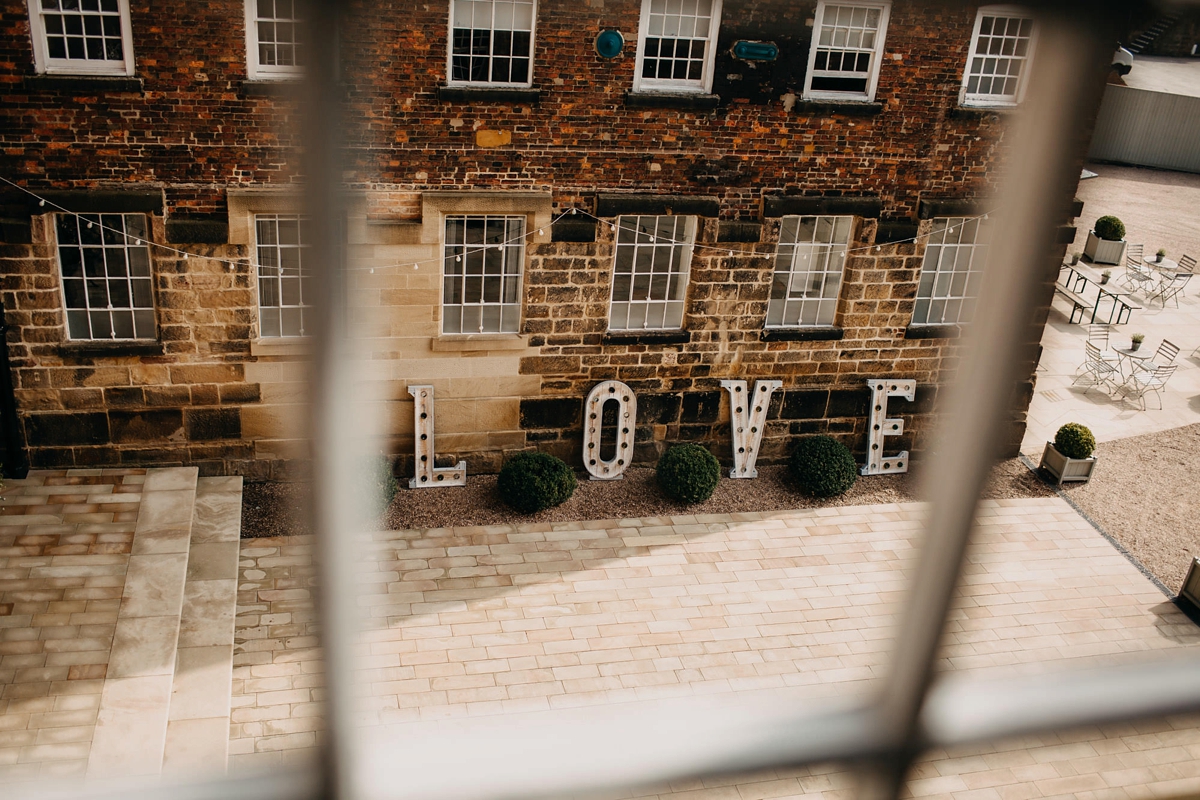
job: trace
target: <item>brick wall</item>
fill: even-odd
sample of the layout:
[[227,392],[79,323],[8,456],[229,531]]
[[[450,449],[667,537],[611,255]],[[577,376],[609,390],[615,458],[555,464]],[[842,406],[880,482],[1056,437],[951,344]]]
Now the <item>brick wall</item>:
[[[720,378],[780,378],[785,386],[772,402],[764,461],[782,456],[790,437],[829,431],[862,450],[866,377],[912,377],[924,387],[910,414],[905,443],[918,450],[938,390],[958,358],[956,339],[906,339],[923,246],[890,243],[916,234],[920,204],[932,197],[972,201],[988,196],[999,178],[1005,150],[1005,114],[957,107],[957,98],[976,6],[902,0],[893,3],[875,104],[855,107],[801,100],[815,2],[725,0],[710,109],[630,102],[641,0],[540,3],[533,70],[536,97],[445,92],[448,2],[351,4],[343,57],[348,103],[349,182],[362,195],[351,222],[353,314],[379,364],[368,395],[383,408],[391,453],[412,453],[410,383],[431,383],[438,392],[440,454],[471,459],[471,471],[494,470],[507,452],[538,445],[572,457],[579,446],[578,404],[594,382],[615,376],[635,387],[644,408],[637,456],[649,460],[670,440],[694,438],[726,452],[728,409],[718,385]],[[2,289],[20,411],[36,464],[199,463],[207,472],[290,475],[305,458],[304,355],[258,343],[256,281],[247,242],[234,238],[234,190],[288,186],[297,176],[295,86],[247,81],[242,0],[169,6],[131,0],[136,73],[134,80],[100,81],[34,75],[25,2],[0,1],[0,172],[34,190],[159,191],[165,199],[154,217],[154,240],[195,254],[187,260],[159,251],[153,261],[161,354],[84,355],[64,347],[63,316],[50,223],[17,192],[0,191]],[[527,249],[523,333],[513,341],[448,345],[440,335],[439,251],[442,206],[429,204],[434,192],[459,191],[479,214],[496,201],[487,191],[542,191],[546,204],[528,212],[529,228],[548,224],[550,211],[576,207],[596,213],[599,193],[642,193],[714,197],[718,211],[703,219],[698,238],[735,254],[696,250],[685,323],[689,341],[673,344],[619,343],[605,337],[612,256],[611,233],[601,224],[595,241],[565,242],[538,235]],[[762,325],[779,222],[765,213],[773,197],[872,199],[879,209],[856,223],[856,243],[882,249],[849,259],[839,303],[839,341],[763,341]],[[738,38],[770,39],[780,46],[779,61],[752,66],[727,54]],[[625,54],[611,61],[596,56],[591,40],[605,26],[625,33]],[[723,241],[721,225],[748,224],[751,235]],[[1036,343],[1046,316],[1044,307],[1031,313],[1030,338]],[[231,272],[215,258],[241,259]]]

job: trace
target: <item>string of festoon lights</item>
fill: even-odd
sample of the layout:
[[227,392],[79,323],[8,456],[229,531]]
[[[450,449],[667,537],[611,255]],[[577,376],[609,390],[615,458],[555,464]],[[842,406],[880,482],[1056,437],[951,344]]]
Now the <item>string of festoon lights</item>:
[[[100,220],[102,212],[74,212],[0,175],[0,181],[21,191],[36,200],[39,207],[69,215],[86,224],[88,230],[95,228],[133,241],[134,246],[145,246],[184,260],[194,258],[220,263],[232,272],[239,264],[261,270],[261,265],[251,258],[233,259],[193,252],[129,235],[123,231],[103,225]],[[596,216],[582,209],[573,207],[554,216],[549,223],[508,239],[496,239],[480,243],[486,246],[471,249],[472,243],[446,243],[447,247],[464,247],[464,252],[453,254],[457,263],[461,263],[464,257],[493,248],[525,243],[531,237],[541,235],[563,218],[588,218],[612,232],[617,232],[617,224]],[[739,255],[763,256],[752,252],[739,251],[726,245],[701,243],[658,236],[651,234],[641,243],[690,246],[694,250],[708,251],[733,258]],[[419,269],[424,265],[443,265],[451,254],[447,253],[438,257],[421,260],[408,260],[387,265],[347,267],[348,271],[374,273],[378,270]],[[918,242],[931,236],[933,232],[887,242],[839,249],[847,255],[880,253],[884,245],[891,246]],[[950,231],[977,221],[989,220],[990,212],[961,218],[961,222],[944,227],[943,231]],[[269,265],[267,269],[280,269],[274,265]]]

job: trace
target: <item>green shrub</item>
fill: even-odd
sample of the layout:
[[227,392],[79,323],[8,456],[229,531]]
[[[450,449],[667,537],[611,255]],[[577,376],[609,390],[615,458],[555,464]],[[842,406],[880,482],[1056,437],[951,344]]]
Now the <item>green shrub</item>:
[[500,472],[497,485],[500,496],[508,506],[525,513],[533,513],[561,504],[571,497],[577,486],[576,476],[567,464],[553,455],[536,451],[520,452],[506,462]]
[[659,460],[656,469],[657,483],[664,493],[671,498],[684,503],[697,503],[709,499],[720,480],[720,466],[713,454],[699,444],[677,444],[668,449]]
[[381,514],[389,506],[397,491],[397,484],[393,471],[393,458],[382,454],[366,459],[360,471],[358,483],[359,501],[363,503],[371,516]]
[[789,462],[790,473],[803,492],[816,497],[830,497],[842,494],[852,487],[858,477],[858,465],[848,448],[833,438],[826,436],[811,436],[799,440],[791,455]]
[[1082,424],[1074,423],[1067,423],[1060,427],[1055,435],[1054,446],[1061,454],[1069,458],[1078,459],[1085,459],[1090,457],[1095,449],[1096,443],[1092,432]]
[[1093,229],[1096,235],[1100,238],[1105,240],[1116,241],[1122,240],[1125,235],[1125,227],[1123,223],[1118,217],[1107,215],[1097,219]]

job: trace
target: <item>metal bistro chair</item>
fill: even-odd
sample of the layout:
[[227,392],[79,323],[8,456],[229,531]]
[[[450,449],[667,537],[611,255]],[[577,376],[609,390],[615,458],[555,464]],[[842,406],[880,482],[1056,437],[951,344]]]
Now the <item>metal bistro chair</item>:
[[[1180,272],[1194,273],[1196,271],[1197,259],[1185,254],[1179,258],[1178,263]],[[1181,291],[1180,294],[1186,296],[1185,292]]]
[[[1108,324],[1091,324],[1088,328],[1087,342],[1094,344],[1099,351],[1101,359],[1114,365],[1118,364],[1120,357],[1109,349],[1109,343],[1112,326]],[[1084,363],[1079,366],[1076,371],[1077,375],[1081,370],[1086,369],[1089,362],[1086,358]]]
[[1161,300],[1165,309],[1167,299],[1174,299],[1178,308],[1178,298],[1192,277],[1193,272],[1181,272],[1162,284],[1151,296],[1151,301],[1156,298]]
[[1142,410],[1146,410],[1145,396],[1146,392],[1153,392],[1158,397],[1161,411],[1163,406],[1160,392],[1164,389],[1166,384],[1179,365],[1173,364],[1156,367],[1148,371],[1134,371],[1120,388],[1122,395],[1126,398],[1134,397],[1140,401]]
[[1132,291],[1139,289],[1146,291],[1154,288],[1157,282],[1151,270],[1145,263],[1143,259],[1144,244],[1129,244],[1126,248],[1126,271],[1122,279],[1126,287]]
[[1153,357],[1145,361],[1133,363],[1133,372],[1139,372],[1148,373],[1161,366],[1165,366],[1173,363],[1180,350],[1178,346],[1168,340],[1163,339]]
[[1073,384],[1089,374],[1092,378],[1092,382],[1088,389],[1099,384],[1106,384],[1111,387],[1109,394],[1120,387],[1119,381],[1122,376],[1116,363],[1108,361],[1104,358],[1101,350],[1091,341],[1085,341],[1086,362],[1080,367],[1085,371],[1074,379]]

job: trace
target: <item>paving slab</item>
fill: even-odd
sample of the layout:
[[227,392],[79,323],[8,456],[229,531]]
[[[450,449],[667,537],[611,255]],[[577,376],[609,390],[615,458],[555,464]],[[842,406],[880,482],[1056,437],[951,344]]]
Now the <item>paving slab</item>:
[[[792,703],[862,694],[886,670],[899,603],[913,566],[925,508],[918,503],[880,506],[544,525],[505,525],[377,533],[358,578],[369,623],[360,646],[357,719],[365,728],[421,730],[500,715],[515,723],[521,716],[581,706],[735,693]],[[1038,674],[1051,661],[1085,663],[1200,645],[1200,631],[1093,528],[1059,498],[984,502],[937,667],[981,675]],[[312,546],[305,536],[242,542],[230,739],[230,767],[286,766],[311,759],[321,731],[322,669],[312,606]],[[1194,718],[1022,739],[958,752],[929,754],[914,772],[914,797],[1036,797],[1098,785],[1122,791],[1140,776],[1143,796],[1178,786],[1199,791],[1200,724]],[[812,768],[660,787],[646,797],[844,797],[851,777],[834,769]]]

